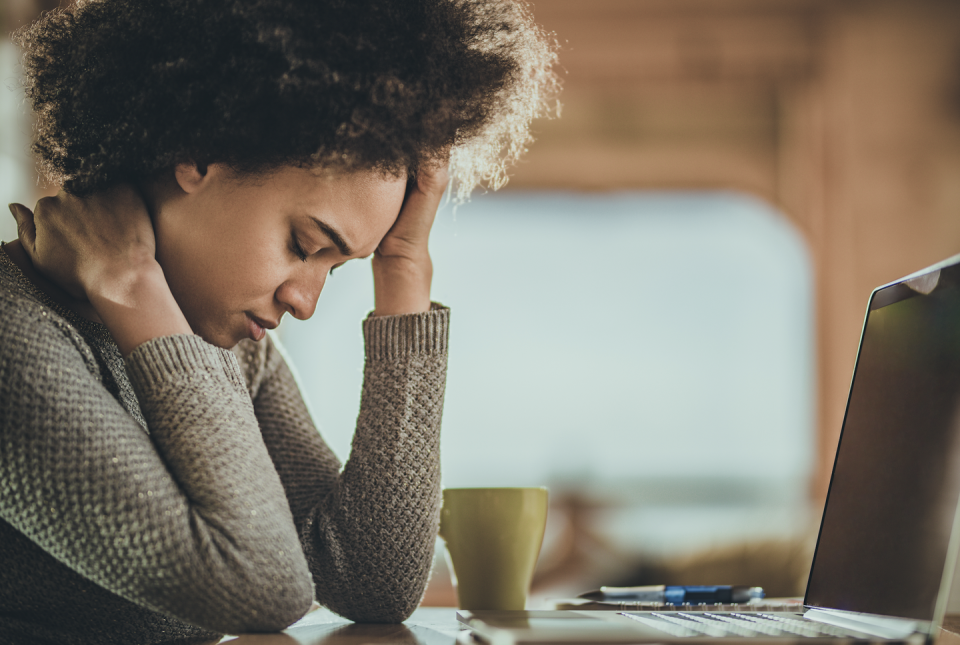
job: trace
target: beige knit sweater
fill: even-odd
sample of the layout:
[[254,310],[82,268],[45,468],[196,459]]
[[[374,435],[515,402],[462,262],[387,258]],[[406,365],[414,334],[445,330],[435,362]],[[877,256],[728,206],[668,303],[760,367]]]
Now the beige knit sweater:
[[307,612],[312,599],[355,621],[391,622],[404,620],[418,604],[428,579],[439,514],[439,434],[445,382],[448,310],[437,305],[428,313],[365,320],[366,360],[362,401],[350,457],[344,469],[317,432],[276,340],[244,341],[232,351],[218,349],[196,336],[171,336],[146,342],[124,360],[106,329],[61,308],[34,287],[0,249],[0,643],[116,644],[199,643],[217,639],[220,634],[280,630]]

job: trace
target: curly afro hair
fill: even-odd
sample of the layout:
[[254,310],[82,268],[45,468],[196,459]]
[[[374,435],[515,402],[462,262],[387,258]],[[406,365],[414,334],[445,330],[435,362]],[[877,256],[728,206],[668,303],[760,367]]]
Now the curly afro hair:
[[526,6],[512,0],[79,0],[72,8],[51,12],[14,35],[24,52],[25,88],[38,119],[35,146],[44,176],[80,196],[116,184],[152,177],[185,161],[226,164],[244,174],[290,165],[415,174],[421,165],[449,156],[458,201],[463,201],[477,184],[497,189],[506,181],[506,172],[530,142],[530,121],[557,110],[556,43],[535,24]]

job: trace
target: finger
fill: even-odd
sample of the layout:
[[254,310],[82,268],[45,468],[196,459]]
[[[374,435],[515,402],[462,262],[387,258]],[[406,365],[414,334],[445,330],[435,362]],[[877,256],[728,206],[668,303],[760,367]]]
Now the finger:
[[36,229],[33,212],[24,205],[16,203],[13,203],[8,205],[17,223],[18,237],[22,245],[29,255],[33,259],[36,241]]
[[449,182],[448,166],[445,164],[438,164],[440,165],[426,166],[420,169],[417,176],[417,181],[418,189],[424,192],[439,192],[441,196]]
[[434,221],[440,203],[448,183],[447,171],[445,166],[425,168],[418,173],[415,186],[409,192],[395,226],[390,233],[405,240],[412,241],[427,237]]

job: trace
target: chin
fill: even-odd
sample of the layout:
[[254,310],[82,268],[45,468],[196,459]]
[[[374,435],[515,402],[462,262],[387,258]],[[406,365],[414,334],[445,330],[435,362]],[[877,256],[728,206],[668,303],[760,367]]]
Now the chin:
[[238,344],[243,337],[232,334],[225,330],[220,329],[216,330],[206,329],[202,326],[198,325],[197,326],[191,325],[195,331],[195,333],[208,343],[221,348],[229,350]]
[[224,349],[229,350],[236,346],[240,341],[236,339],[226,339],[222,337],[212,337],[202,334],[198,334],[204,341],[217,347]]

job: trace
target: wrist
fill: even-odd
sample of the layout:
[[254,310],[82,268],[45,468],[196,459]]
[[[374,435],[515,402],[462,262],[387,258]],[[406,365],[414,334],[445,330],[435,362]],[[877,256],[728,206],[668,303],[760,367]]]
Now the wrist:
[[374,256],[372,263],[375,292],[375,303],[374,316],[400,315],[430,311],[431,306],[430,295],[433,268],[431,258],[427,255],[417,260],[407,258]]
[[80,281],[88,298],[91,302],[95,299],[105,299],[115,300],[127,297],[145,285],[152,289],[158,288],[161,282],[166,285],[162,269],[153,256],[133,261],[106,263],[100,263],[79,270]]
[[96,289],[91,289],[88,294],[91,304],[108,329],[125,357],[141,344],[154,338],[179,334],[193,334],[192,330],[172,294],[159,265],[154,261],[129,270],[99,283]]

